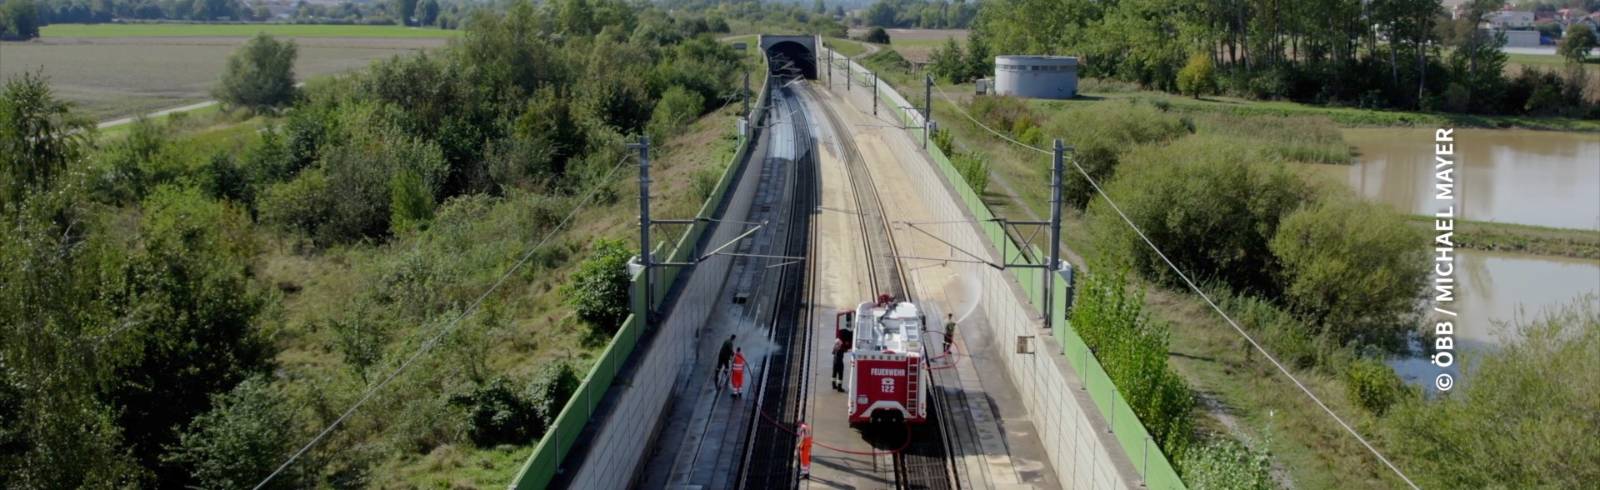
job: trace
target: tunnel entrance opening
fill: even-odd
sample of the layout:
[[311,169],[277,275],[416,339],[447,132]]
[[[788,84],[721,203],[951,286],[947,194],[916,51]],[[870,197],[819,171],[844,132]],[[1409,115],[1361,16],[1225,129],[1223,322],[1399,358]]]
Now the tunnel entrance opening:
[[782,41],[774,44],[767,48],[768,63],[770,75],[780,77],[802,77],[806,79],[817,79],[816,57],[810,48],[797,42],[789,41]]

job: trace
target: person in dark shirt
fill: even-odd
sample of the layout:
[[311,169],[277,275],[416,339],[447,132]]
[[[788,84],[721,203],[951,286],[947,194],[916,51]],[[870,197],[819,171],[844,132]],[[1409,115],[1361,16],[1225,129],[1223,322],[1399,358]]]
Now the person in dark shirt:
[[722,345],[719,352],[715,373],[717,382],[719,389],[722,385],[723,373],[728,367],[734,352],[734,348],[733,344],[737,335],[731,335]]
[[853,333],[849,328],[839,330],[833,350],[832,379],[833,388],[838,391],[843,391],[844,354],[852,348],[853,343]]

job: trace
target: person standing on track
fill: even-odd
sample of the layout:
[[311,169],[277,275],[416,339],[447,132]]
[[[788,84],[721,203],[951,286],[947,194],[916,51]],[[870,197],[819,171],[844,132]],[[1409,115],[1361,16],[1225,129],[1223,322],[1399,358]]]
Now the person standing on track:
[[740,397],[742,394],[746,369],[746,362],[744,357],[740,348],[735,347],[731,363],[730,378],[733,397]]
[[736,338],[736,334],[730,336],[722,345],[719,352],[715,373],[715,383],[719,389],[723,387],[723,376],[724,372],[728,367],[734,351],[733,343]]
[[832,379],[833,387],[836,391],[843,391],[844,354],[853,347],[853,333],[849,328],[845,328],[838,331],[833,349]]
[[957,325],[953,318],[953,314],[947,314],[947,320],[945,325],[944,340],[944,352],[947,356],[951,352],[954,341]]
[[798,425],[797,432],[798,439],[796,450],[796,455],[799,462],[800,474],[800,479],[809,479],[809,472],[811,465],[811,456],[813,440],[810,426],[803,422]]

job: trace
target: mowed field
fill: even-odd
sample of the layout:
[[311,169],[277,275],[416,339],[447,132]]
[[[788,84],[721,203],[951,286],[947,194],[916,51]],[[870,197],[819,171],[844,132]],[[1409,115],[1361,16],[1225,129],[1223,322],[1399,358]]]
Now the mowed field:
[[[890,46],[908,60],[919,62],[927,62],[934,47],[943,46],[947,39],[953,38],[960,43],[964,43],[970,31],[963,29],[906,29],[896,28],[886,30],[890,37]],[[867,33],[867,29],[852,29],[849,34],[854,38],[860,38]]]
[[[0,78],[8,78],[28,71],[46,75],[58,96],[77,104],[80,111],[98,121],[134,115],[211,99],[210,92],[223,71],[229,55],[250,36],[261,31],[296,41],[300,49],[294,73],[299,80],[339,73],[367,66],[371,61],[445,46],[454,31],[376,26],[235,25],[142,24],[138,25],[54,25],[46,27],[42,38],[25,43],[0,43]],[[411,35],[411,31],[425,31],[435,36]]]

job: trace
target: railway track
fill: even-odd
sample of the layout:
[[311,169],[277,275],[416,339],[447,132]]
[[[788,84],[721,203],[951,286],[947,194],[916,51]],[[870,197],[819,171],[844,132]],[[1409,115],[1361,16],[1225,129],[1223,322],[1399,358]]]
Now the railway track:
[[[804,256],[805,274],[797,267],[781,266],[775,313],[768,330],[768,338],[777,348],[766,357],[752,393],[754,400],[745,457],[740,466],[738,488],[793,488],[797,478],[793,452],[796,442],[795,435],[773,421],[804,420],[809,377],[805,375],[810,365],[810,336],[811,312],[809,306],[814,282],[809,279],[815,268],[810,237],[814,236],[816,223],[812,218],[818,196],[814,150],[815,146],[808,131],[795,129],[796,158],[790,164],[794,178],[794,192],[784,213],[793,230],[805,229],[805,233],[788,233],[781,253],[786,256]],[[795,128],[806,128],[805,117],[790,88],[778,89],[790,120],[773,124],[791,124]]]
[[[874,180],[849,131],[831,107],[825,103],[819,103],[825,117],[839,139],[854,196],[869,269],[869,282],[871,289],[863,298],[875,297],[878,293],[887,293],[913,302],[917,299],[897,258],[898,252],[882,200]],[[935,386],[929,393],[930,404],[925,424],[904,428],[911,431],[909,444],[893,458],[893,478],[898,489],[947,489],[960,488],[961,475],[957,475],[944,436],[948,408],[936,373],[929,371]],[[886,440],[905,440],[903,433],[899,439],[889,435]]]
[[[796,443],[789,421],[810,419],[805,411],[810,380],[813,307],[816,294],[814,243],[817,223],[813,216],[819,194],[815,142],[807,128],[810,121],[795,91],[811,89],[803,85],[798,89],[783,87],[778,92],[790,119],[775,124],[793,124],[798,154],[793,163],[796,188],[785,215],[794,230],[807,229],[807,233],[789,233],[782,254],[806,257],[805,274],[786,266],[780,276],[776,310],[767,337],[777,347],[766,359],[753,388],[754,401],[745,456],[738,473],[737,487],[751,489],[794,488],[798,483],[793,451]],[[949,410],[935,374],[935,389],[930,390],[927,423],[915,426],[874,428],[864,435],[879,448],[905,447],[893,455],[893,463],[879,467],[884,481],[893,481],[899,489],[951,489],[965,487],[951,462],[951,454],[945,440],[945,414]],[[862,299],[885,293],[915,301],[914,295],[896,257],[896,244],[871,174],[847,128],[828,104],[819,102],[823,117],[840,140],[857,209],[871,291],[863,291]]]

